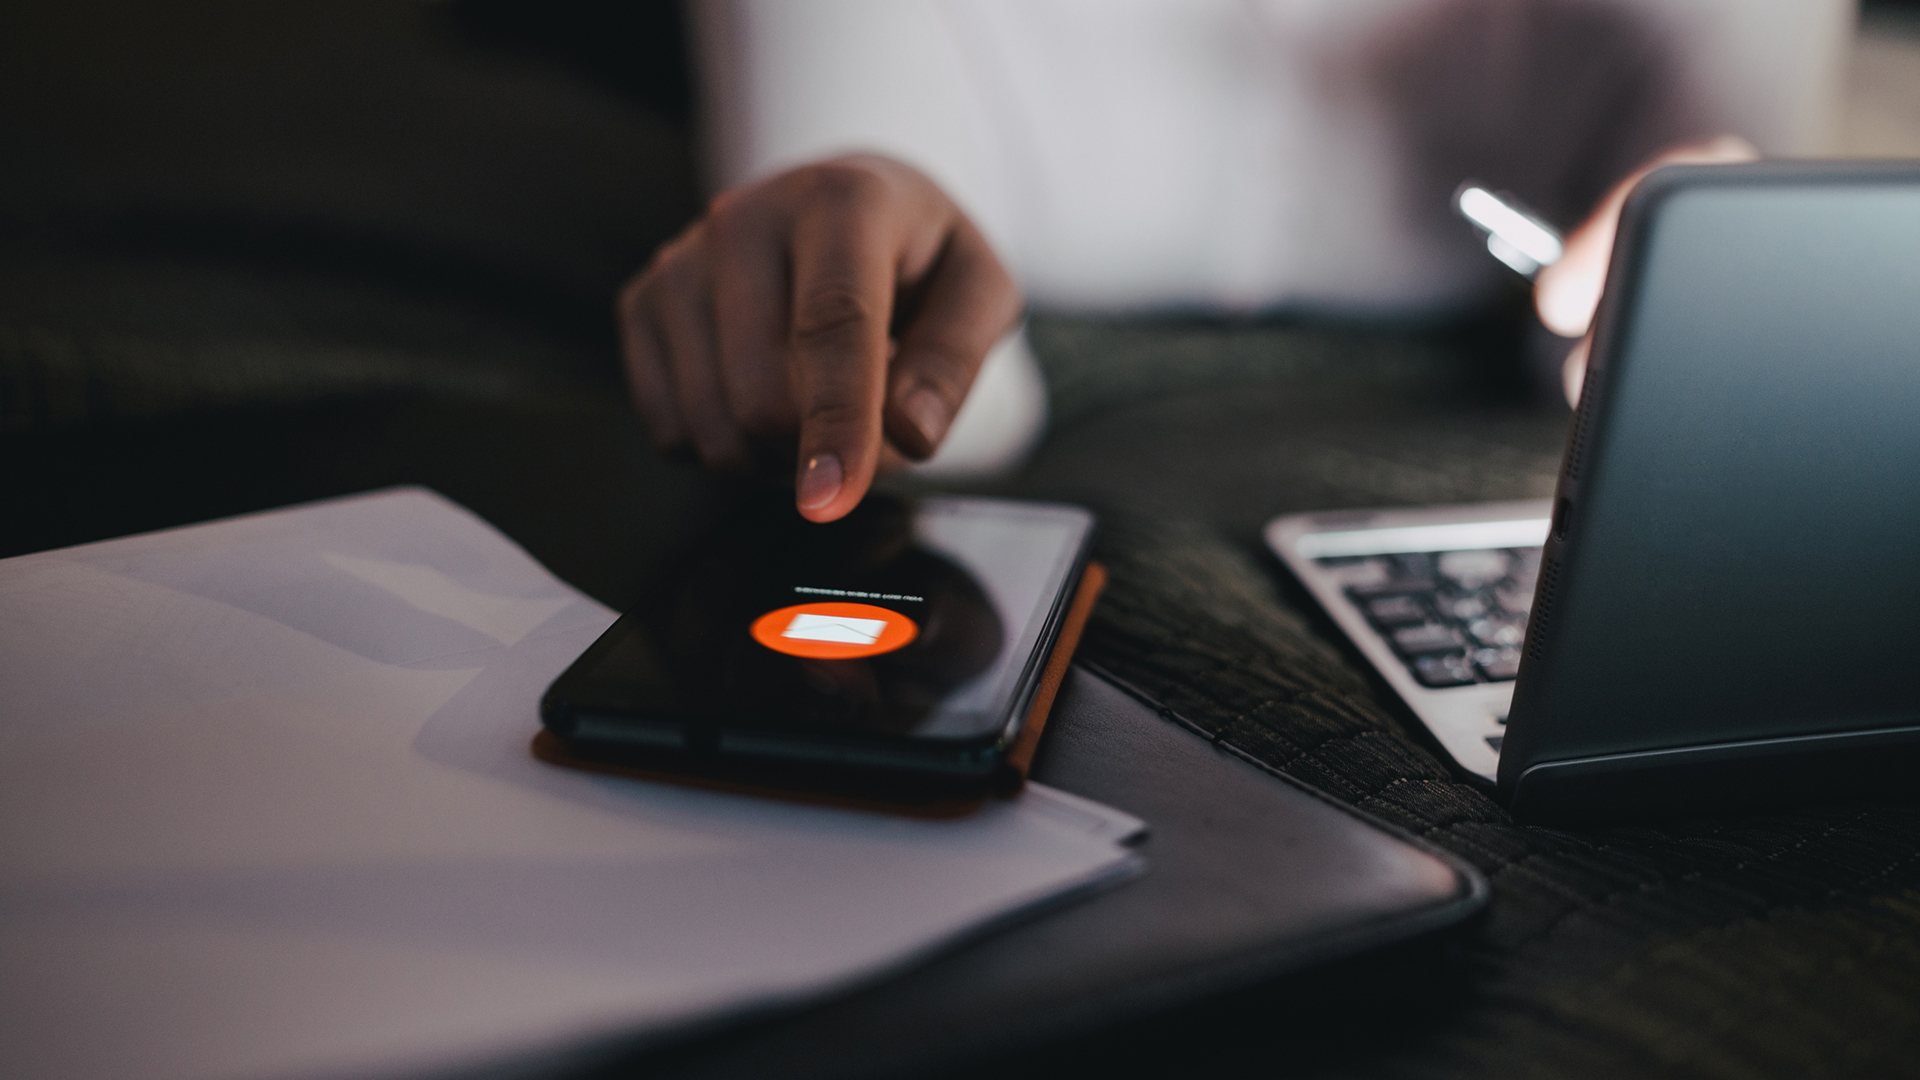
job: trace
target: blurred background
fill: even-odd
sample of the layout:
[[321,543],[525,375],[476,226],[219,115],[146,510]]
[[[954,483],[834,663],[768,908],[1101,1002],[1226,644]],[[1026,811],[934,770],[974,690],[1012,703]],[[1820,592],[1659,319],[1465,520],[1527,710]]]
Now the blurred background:
[[566,559],[581,528],[608,549],[649,544],[648,520],[679,493],[698,499],[698,479],[661,466],[630,419],[610,316],[615,287],[698,210],[681,14],[673,3],[418,3],[390,0],[153,3],[28,0],[0,6],[0,379],[0,553],[10,554],[397,483],[429,482],[503,525],[584,580],[593,572]]
[[[711,495],[707,481],[653,459],[629,414],[608,313],[616,286],[698,211],[703,199],[684,11],[661,0],[283,0],[268,5],[231,0],[14,0],[0,9],[0,455],[0,554],[10,554],[403,481],[428,481],[497,521],[577,582],[616,600],[623,586],[583,544],[653,545],[660,517],[688,516]],[[1251,378],[1284,352],[1303,370],[1332,363],[1315,329],[1238,323],[1226,345],[1194,352],[1191,325],[1116,338],[1101,325],[1039,315],[1032,335],[1053,391],[1056,430],[1139,397]],[[1863,9],[1848,71],[1841,136],[1844,154],[1920,156],[1920,4],[1885,2]],[[1551,456],[1560,422],[1548,416],[1523,448]],[[1092,368],[1118,352],[1143,358],[1129,368]]]
[[1842,151],[1853,157],[1920,157],[1920,3],[1906,2],[1868,3],[1863,10],[1848,72],[1841,129]]

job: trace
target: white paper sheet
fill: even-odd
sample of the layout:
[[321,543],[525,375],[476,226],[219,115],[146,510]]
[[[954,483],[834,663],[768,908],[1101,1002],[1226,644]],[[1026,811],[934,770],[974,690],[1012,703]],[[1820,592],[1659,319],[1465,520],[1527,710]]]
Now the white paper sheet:
[[1122,841],[1141,828],[1130,816],[1040,786],[962,821],[923,821],[747,798],[566,771],[530,757],[538,695],[613,619],[470,513],[427,491],[408,489],[0,561],[0,1075],[12,1078],[363,1076],[448,1068],[605,1034],[654,1031],[825,992],[898,966],[1021,908],[1138,870]]

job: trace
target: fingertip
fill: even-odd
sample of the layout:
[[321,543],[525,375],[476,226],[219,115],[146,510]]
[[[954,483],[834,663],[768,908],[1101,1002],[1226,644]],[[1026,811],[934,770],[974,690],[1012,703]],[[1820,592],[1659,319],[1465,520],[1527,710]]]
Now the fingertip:
[[796,505],[803,517],[815,522],[829,522],[844,516],[858,500],[857,495],[850,502],[846,497],[848,493],[844,468],[838,455],[829,451],[806,456],[800,463],[796,483]]

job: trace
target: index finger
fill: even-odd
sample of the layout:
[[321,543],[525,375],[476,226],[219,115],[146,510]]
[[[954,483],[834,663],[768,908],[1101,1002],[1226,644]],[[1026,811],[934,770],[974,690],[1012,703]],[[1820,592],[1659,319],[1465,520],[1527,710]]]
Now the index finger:
[[793,287],[789,344],[800,423],[796,503],[802,515],[816,522],[834,521],[856,507],[873,480],[881,450],[881,423],[896,254],[876,177],[850,174],[826,179],[827,190],[794,225],[791,257]]

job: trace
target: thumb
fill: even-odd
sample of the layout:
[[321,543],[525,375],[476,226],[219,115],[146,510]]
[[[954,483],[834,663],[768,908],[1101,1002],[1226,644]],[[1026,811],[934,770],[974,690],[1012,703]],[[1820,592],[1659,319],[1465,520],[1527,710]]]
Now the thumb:
[[978,231],[961,220],[931,270],[915,314],[902,331],[899,350],[890,373],[884,424],[889,440],[910,458],[924,459],[936,451],[964,401],[987,353],[1012,325],[1020,309],[1020,294]]
[[1587,333],[1604,287],[1617,228],[1624,203],[1637,183],[1651,171],[1668,165],[1733,163],[1758,160],[1759,154],[1752,144],[1737,136],[1725,136],[1670,148],[1615,185],[1601,201],[1592,214],[1567,237],[1561,258],[1539,274],[1535,284],[1535,304],[1541,323],[1562,337],[1578,337]]

